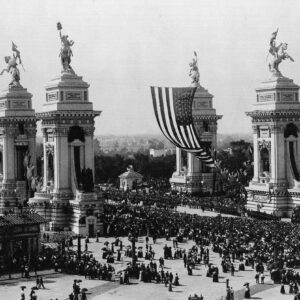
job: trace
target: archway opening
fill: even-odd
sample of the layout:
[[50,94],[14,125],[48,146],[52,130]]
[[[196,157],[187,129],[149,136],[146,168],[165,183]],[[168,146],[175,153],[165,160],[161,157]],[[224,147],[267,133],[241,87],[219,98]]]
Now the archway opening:
[[269,150],[267,148],[263,148],[260,153],[261,159],[261,171],[264,172],[270,172],[270,168],[269,155],[270,157],[269,153]]

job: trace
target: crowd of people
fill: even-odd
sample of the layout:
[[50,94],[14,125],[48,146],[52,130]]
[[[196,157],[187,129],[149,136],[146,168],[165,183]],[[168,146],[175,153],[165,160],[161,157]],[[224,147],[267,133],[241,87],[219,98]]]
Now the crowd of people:
[[104,223],[105,230],[108,235],[125,236],[130,232],[136,235],[148,234],[157,237],[183,236],[183,238],[192,239],[199,241],[204,244],[211,244],[215,250],[226,256],[233,256],[238,259],[242,258],[250,263],[252,260],[256,263],[264,263],[270,270],[283,269],[284,267],[291,268],[300,266],[300,255],[299,226],[287,222],[256,220],[249,218],[207,217],[176,212],[169,209],[165,209],[134,206],[130,206],[122,204],[116,205],[107,205],[105,209],[107,213]]
[[[281,293],[285,293],[285,286],[289,286],[289,293],[299,294],[300,274],[293,269],[300,266],[300,226],[287,222],[281,222],[276,218],[272,220],[256,219],[245,217],[209,217],[177,212],[175,208],[179,205],[185,205],[205,209],[215,209],[216,205],[227,207],[236,206],[238,201],[227,197],[216,197],[214,202],[210,196],[201,198],[178,195],[166,194],[163,199],[158,195],[128,194],[126,202],[119,193],[115,193],[111,201],[106,201],[102,218],[105,236],[124,237],[133,237],[146,236],[145,252],[141,249],[123,248],[122,241],[117,238],[114,244],[108,245],[103,249],[103,257],[107,263],[99,263],[91,253],[85,252],[80,254],[75,251],[52,251],[45,249],[36,257],[14,257],[12,261],[12,269],[21,272],[22,277],[29,277],[29,273],[33,272],[35,277],[40,269],[53,268],[64,273],[84,276],[88,279],[113,280],[118,276],[121,284],[128,284],[131,277],[138,279],[143,282],[164,283],[171,291],[173,285],[179,285],[179,275],[175,272],[164,271],[164,259],[182,259],[188,275],[193,275],[194,266],[201,263],[207,267],[207,276],[212,278],[212,282],[218,282],[219,268],[225,273],[229,271],[233,277],[235,272],[233,262],[239,261],[239,271],[245,270],[245,266],[251,266],[255,271],[255,279],[258,284],[264,284],[265,272],[269,271],[273,282],[282,284]],[[117,274],[114,265],[115,260],[119,261],[122,255],[137,258],[145,258],[145,262],[128,265],[126,269]],[[154,245],[157,238],[163,237],[167,240],[173,239],[173,248],[166,245],[163,249],[162,255],[156,255],[149,242],[150,236]],[[221,259],[221,263],[218,267],[211,264],[209,258],[209,245],[214,253],[218,253]],[[177,247],[178,243],[187,240],[193,240],[196,244],[187,252]],[[72,236],[63,245],[72,247]],[[49,236],[45,235],[44,241],[49,241]],[[149,205],[140,205],[140,201],[145,203]],[[165,205],[158,205],[162,200]],[[250,294],[250,287],[245,290]],[[86,251],[88,242],[86,241]]]

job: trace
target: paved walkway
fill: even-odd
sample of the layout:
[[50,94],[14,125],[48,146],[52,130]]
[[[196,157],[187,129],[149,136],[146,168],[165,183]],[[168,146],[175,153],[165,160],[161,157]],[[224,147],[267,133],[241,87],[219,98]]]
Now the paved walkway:
[[[88,300],[119,300],[123,299],[138,300],[147,300],[151,299],[164,300],[187,300],[188,296],[195,293],[204,295],[204,300],[220,300],[221,296],[225,296],[226,292],[226,279],[229,279],[229,284],[235,291],[235,300],[242,300],[244,295],[244,289],[243,284],[249,281],[251,291],[252,299],[259,299],[270,300],[283,299],[292,300],[294,295],[281,295],[279,292],[280,286],[270,284],[270,277],[266,271],[265,285],[257,284],[256,286],[254,277],[255,271],[247,266],[245,271],[236,272],[234,277],[228,273],[223,273],[220,264],[221,259],[218,254],[210,251],[210,261],[215,265],[219,267],[220,273],[220,283],[213,283],[212,278],[206,277],[207,268],[202,265],[196,267],[193,271],[193,276],[188,276],[186,269],[184,267],[182,260],[178,259],[170,260],[165,260],[166,271],[172,272],[175,276],[177,272],[181,286],[173,287],[173,291],[169,292],[167,287],[163,284],[147,283],[140,282],[137,280],[131,280],[131,285],[120,285],[118,281],[114,282],[110,282],[99,280],[86,280],[81,276],[65,275],[58,273],[48,275],[43,273],[46,289],[37,291],[38,300],[44,300],[55,299],[62,300],[67,299],[72,290],[72,284],[74,279],[82,279],[81,287],[88,288]],[[29,280],[16,278],[11,279],[13,280],[0,281],[0,299],[20,299],[20,286],[24,285],[27,286],[26,293],[26,299],[29,299],[30,288],[35,285],[35,277]],[[107,263],[102,258],[102,249],[107,240],[110,244],[115,240],[111,238],[101,238],[99,243],[96,243],[94,238],[88,246],[88,250],[102,263]],[[156,244],[152,245],[155,252],[156,262],[163,254],[163,247],[166,245],[172,247],[172,241],[167,241],[164,239],[158,239]],[[177,210],[189,213],[195,213],[212,216],[217,215],[215,212],[196,210],[183,207]],[[117,271],[125,267],[132,259],[123,256],[121,262],[117,262],[113,265]],[[193,244],[192,240],[184,243],[179,243],[179,247],[188,250]],[[137,243],[136,247],[142,247],[145,251],[145,240],[142,236]],[[124,247],[131,244],[126,237],[122,238]],[[139,259],[139,263],[150,263],[143,259]],[[237,260],[235,263],[235,270],[239,269]],[[74,248],[76,250],[76,241]]]
[[[251,297],[253,299],[262,299],[260,298],[256,298],[256,294],[267,290],[272,289],[279,285],[273,285],[273,283],[271,282],[267,282],[264,284],[257,284],[250,287]],[[241,289],[234,292],[234,299],[237,300],[243,300],[244,298],[245,289]]]
[[[218,215],[220,215],[221,214],[213,211],[205,210],[204,212],[199,208],[190,208],[187,206],[178,206],[176,210],[179,212],[185,213],[194,214],[202,216],[207,216],[214,217]],[[238,217],[233,215],[227,214],[223,214],[222,212],[221,216],[226,217]]]

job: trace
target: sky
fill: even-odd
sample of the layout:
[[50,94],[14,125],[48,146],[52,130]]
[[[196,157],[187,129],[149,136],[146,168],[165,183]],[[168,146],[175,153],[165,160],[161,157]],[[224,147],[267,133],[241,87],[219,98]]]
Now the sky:
[[[61,22],[63,28],[62,33],[68,34],[70,39],[74,40],[72,66],[76,73],[90,84],[89,93],[95,109],[103,111],[95,125],[97,135],[108,134],[124,135],[160,133],[154,116],[150,91],[150,85],[165,86],[189,86],[191,81],[189,77],[189,63],[192,59],[194,50],[198,53],[198,65],[200,72],[200,82],[214,97],[214,106],[223,119],[218,122],[218,132],[223,133],[251,133],[250,118],[245,116],[245,111],[250,111],[255,100],[255,89],[260,83],[270,77],[266,60],[271,33],[279,28],[277,42],[288,42],[288,54],[294,58],[295,62],[285,61],[279,66],[284,76],[294,79],[295,83],[300,83],[300,1],[272,0],[228,0],[224,1],[152,0],[74,0],[70,1],[64,0],[34,0],[15,1],[0,0],[1,7],[0,18],[0,69],[5,68],[4,56],[11,55],[11,41],[15,42],[21,52],[25,73],[21,68],[21,83],[33,96],[33,106],[37,112],[42,110],[42,106],[45,100],[45,87],[61,70],[59,55],[60,41],[56,23]],[[9,75],[5,74],[0,77],[0,90],[5,90],[10,80]]]

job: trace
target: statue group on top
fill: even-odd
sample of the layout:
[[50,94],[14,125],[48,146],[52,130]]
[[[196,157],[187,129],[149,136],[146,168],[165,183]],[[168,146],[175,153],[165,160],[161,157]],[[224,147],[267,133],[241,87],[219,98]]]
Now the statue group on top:
[[191,78],[192,79],[191,86],[193,86],[195,87],[199,85],[200,75],[198,67],[198,61],[197,54],[194,50],[194,54],[195,58],[194,57],[191,63],[189,63],[190,69],[189,75]]
[[5,72],[10,73],[11,75],[11,81],[9,84],[9,88],[15,88],[13,87],[22,88],[21,84],[20,83],[20,71],[17,66],[18,66],[18,63],[24,68],[22,64],[21,55],[20,57],[20,52],[17,48],[16,44],[12,41],[12,50],[13,52],[12,56],[5,56],[4,59],[7,65],[0,73],[1,76]]
[[69,39],[68,35],[63,35],[61,34],[62,26],[60,22],[57,23],[57,28],[59,31],[61,42],[61,46],[60,55],[62,67],[62,72],[71,73],[71,74],[75,74],[75,73],[70,64],[71,62],[71,56],[73,56],[73,53],[71,48],[74,44],[74,41],[70,40]]
[[288,45],[287,43],[280,43],[277,47],[276,44],[276,40],[278,32],[278,28],[276,31],[272,33],[270,41],[270,46],[268,55],[271,54],[272,56],[268,64],[269,69],[272,74],[277,77],[282,77],[282,75],[280,71],[279,70],[279,65],[282,61],[286,59],[290,59],[294,63],[294,59],[286,52]]
[[[20,83],[20,71],[18,65],[22,66],[25,72],[21,59],[20,52],[17,48],[17,45],[12,41],[12,50],[13,54],[10,56],[5,56],[4,59],[7,65],[0,73],[1,76],[6,72],[11,74],[11,81],[9,84],[9,88],[22,88],[22,85]],[[57,28],[59,31],[61,42],[61,49],[59,55],[61,59],[62,69],[62,73],[68,73],[75,74],[75,73],[70,64],[71,62],[71,57],[73,54],[71,47],[74,45],[74,41],[70,40],[69,39],[68,35],[62,35],[61,30],[62,30],[62,26],[60,22],[57,23]]]

